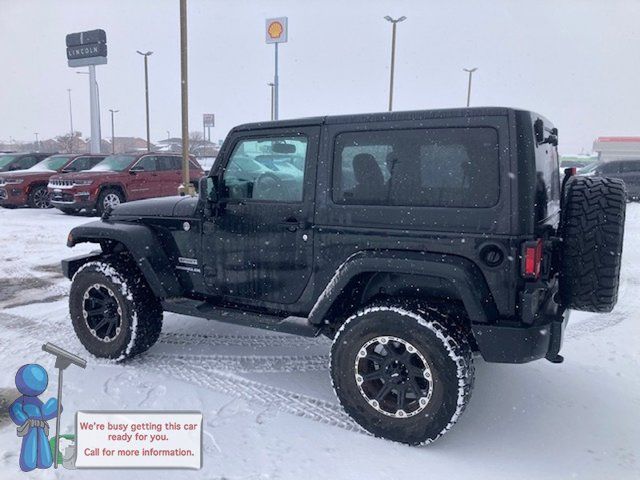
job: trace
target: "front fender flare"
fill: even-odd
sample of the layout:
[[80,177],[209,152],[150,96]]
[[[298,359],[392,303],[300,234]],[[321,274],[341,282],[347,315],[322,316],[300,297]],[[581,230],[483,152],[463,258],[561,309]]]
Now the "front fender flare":
[[154,294],[159,298],[167,298],[182,295],[183,290],[173,269],[172,264],[152,229],[144,225],[123,223],[113,223],[102,221],[96,221],[73,228],[69,234],[67,246],[72,247],[80,243],[99,243],[105,240],[111,240],[122,244],[127,250],[143,274]]

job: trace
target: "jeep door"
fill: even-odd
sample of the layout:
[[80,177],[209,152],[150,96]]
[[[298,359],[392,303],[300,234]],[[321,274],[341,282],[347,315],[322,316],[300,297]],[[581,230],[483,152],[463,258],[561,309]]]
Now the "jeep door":
[[203,271],[209,294],[223,296],[232,301],[249,304],[293,304],[299,299],[311,276],[313,261],[313,221],[316,163],[320,127],[303,127],[232,133],[220,163],[213,172],[219,179],[221,197],[215,215],[203,223]]
[[159,156],[158,159],[158,171],[157,171],[161,189],[161,195],[166,196],[178,195],[178,187],[181,182],[181,162],[179,157],[173,156]]
[[139,159],[131,168],[129,172],[130,178],[128,179],[127,196],[127,200],[135,200],[163,196],[162,191],[162,185],[157,170],[157,157],[153,155],[146,155]]

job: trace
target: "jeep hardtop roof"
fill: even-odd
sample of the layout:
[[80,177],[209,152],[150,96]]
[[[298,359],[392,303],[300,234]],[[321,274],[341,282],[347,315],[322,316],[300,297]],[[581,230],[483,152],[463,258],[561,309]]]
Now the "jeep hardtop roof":
[[331,125],[340,124],[419,120],[462,117],[493,116],[502,116],[507,115],[511,112],[525,112],[542,119],[547,127],[551,123],[544,117],[534,112],[519,109],[504,107],[472,107],[470,108],[457,108],[388,112],[321,116],[273,121],[256,122],[238,125],[231,132],[284,127]]

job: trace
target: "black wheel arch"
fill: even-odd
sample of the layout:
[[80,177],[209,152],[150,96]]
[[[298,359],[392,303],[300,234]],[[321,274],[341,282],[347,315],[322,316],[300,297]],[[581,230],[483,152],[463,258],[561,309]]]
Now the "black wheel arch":
[[462,307],[470,321],[476,323],[486,323],[497,316],[497,308],[485,279],[478,267],[468,260],[459,256],[414,252],[387,251],[362,251],[352,256],[342,265],[319,297],[309,316],[309,321],[314,324],[327,324],[340,323],[353,311],[379,297],[412,298],[417,300],[440,299]]
[[161,243],[151,229],[142,225],[96,221],[73,228],[68,237],[67,246],[72,247],[80,243],[96,243],[108,248],[111,251],[94,253],[62,261],[63,272],[70,280],[76,271],[85,263],[99,257],[113,255],[127,255],[142,273],[152,291],[157,298],[161,299],[183,295],[183,289],[173,269],[173,265],[163,248]]

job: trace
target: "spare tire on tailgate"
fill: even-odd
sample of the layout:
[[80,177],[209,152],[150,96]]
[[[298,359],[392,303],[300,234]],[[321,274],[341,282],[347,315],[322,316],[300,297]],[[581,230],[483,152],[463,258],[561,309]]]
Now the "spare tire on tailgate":
[[561,231],[562,239],[560,286],[560,292],[563,304],[570,309],[598,312],[608,312],[612,310],[617,300],[623,241],[626,201],[625,185],[621,180],[606,178],[574,176],[567,181],[564,191]]

